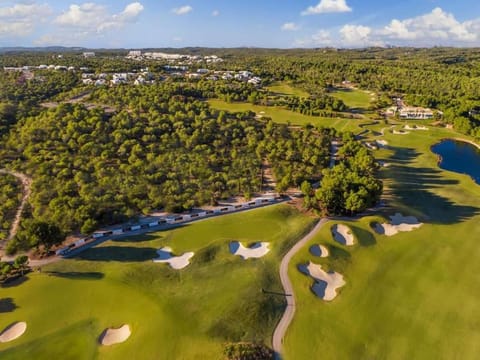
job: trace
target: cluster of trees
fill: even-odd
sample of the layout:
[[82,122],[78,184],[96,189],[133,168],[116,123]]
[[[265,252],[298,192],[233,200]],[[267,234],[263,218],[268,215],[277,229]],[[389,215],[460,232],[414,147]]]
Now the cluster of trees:
[[21,186],[16,178],[8,174],[3,174],[3,172],[0,176],[0,241],[6,239],[14,217],[16,211],[19,205],[22,195],[22,191]]
[[313,97],[306,98],[292,97],[287,98],[287,108],[293,111],[299,112],[306,115],[317,116],[321,116],[324,112],[324,110],[341,112],[347,110],[347,106],[343,102],[342,100],[326,95],[321,96]]
[[14,72],[0,71],[0,101],[4,101],[16,104],[27,103],[24,105],[34,105],[39,102],[71,89],[79,84],[79,75],[73,72],[57,71],[35,70],[35,75],[33,79],[27,79],[23,72]]
[[[79,229],[86,234],[101,225],[122,221],[139,213],[148,213],[155,209],[164,208],[168,211],[181,211],[236,195],[243,195],[248,198],[262,188],[262,163],[268,160],[283,189],[301,184],[305,179],[318,178],[327,162],[330,133],[311,128],[303,130],[256,120],[251,112],[232,114],[210,109],[207,103],[185,92],[183,87],[176,83],[163,83],[153,87],[119,87],[101,91],[95,95],[101,101],[114,102],[119,111],[113,115],[107,115],[100,109],[88,110],[81,105],[64,104],[26,119],[10,133],[6,146],[10,158],[17,158],[10,165],[28,174],[33,178],[31,202],[33,219],[58,225],[64,233]],[[34,244],[19,239],[19,244]]]
[[0,283],[4,283],[12,280],[18,277],[22,276],[26,273],[30,271],[28,264],[29,261],[28,256],[22,256],[15,257],[14,263],[6,262],[0,262]]
[[340,149],[338,154],[340,158],[339,163],[332,168],[324,170],[320,186],[317,190],[312,189],[311,185],[307,182],[302,184],[302,191],[305,196],[305,206],[309,208],[313,208],[321,210],[325,215],[346,215],[351,216],[362,212],[376,204],[380,199],[383,187],[382,182],[374,176],[379,167],[374,158],[362,144],[354,139],[351,134],[345,134],[343,140],[343,145]]
[[65,238],[65,235],[58,226],[52,223],[40,221],[32,219],[29,219],[22,221],[20,230],[12,240],[8,242],[6,250],[8,254],[13,254],[19,251],[27,251],[34,248],[38,255],[43,255],[48,254],[51,248],[62,243]]
[[243,342],[239,343],[230,343],[225,345],[224,351],[224,355],[227,360],[274,360],[274,351],[266,346],[262,344]]

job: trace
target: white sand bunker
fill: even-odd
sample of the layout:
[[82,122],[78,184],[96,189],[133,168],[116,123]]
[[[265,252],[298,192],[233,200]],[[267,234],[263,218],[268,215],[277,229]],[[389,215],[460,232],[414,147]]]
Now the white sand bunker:
[[355,239],[353,234],[351,230],[348,226],[341,224],[337,224],[331,227],[332,234],[335,240],[341,244],[346,246],[350,246],[354,245],[354,241]]
[[99,340],[102,345],[107,346],[125,342],[131,335],[131,331],[129,325],[125,324],[119,328],[108,328],[101,333]]
[[237,241],[234,241],[229,244],[231,254],[241,256],[245,260],[251,258],[260,258],[266,255],[270,251],[269,247],[269,243],[265,242],[259,242],[252,245],[248,247],[243,246],[243,244]]
[[319,297],[326,301],[332,301],[337,295],[337,289],[340,288],[346,284],[342,275],[336,272],[325,272],[320,265],[310,262],[306,265],[299,265],[299,270],[303,273],[307,275],[312,277],[315,281],[311,288],[312,291]]
[[383,234],[387,236],[392,236],[400,232],[408,232],[418,228],[424,224],[419,222],[417,218],[412,216],[403,216],[399,213],[394,214],[396,215],[390,216],[391,222],[389,223],[382,223],[384,224],[375,223],[373,227],[375,231],[379,234]]
[[24,334],[26,330],[27,326],[26,322],[16,322],[6,327],[0,334],[0,343],[3,343],[12,341],[18,338]]
[[376,143],[379,148],[387,148],[388,146],[388,142],[385,140],[376,140]]
[[315,244],[311,246],[309,250],[312,255],[315,256],[324,258],[329,256],[329,252],[327,248],[323,245]]
[[173,269],[178,270],[182,269],[186,267],[190,264],[190,259],[194,256],[194,252],[187,252],[180,256],[173,256],[171,247],[164,247],[158,250],[157,249],[158,258],[153,259],[153,262],[160,263],[168,263]]
[[423,131],[430,130],[427,127],[423,126],[415,125],[412,127],[408,124],[404,126],[404,129],[409,130],[425,130]]
[[396,131],[398,130],[393,130],[393,134],[400,135],[406,135],[410,133],[409,131],[400,130]]

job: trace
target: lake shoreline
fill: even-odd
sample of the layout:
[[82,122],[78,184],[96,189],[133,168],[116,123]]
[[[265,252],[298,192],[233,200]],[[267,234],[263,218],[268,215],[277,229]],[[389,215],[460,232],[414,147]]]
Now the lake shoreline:
[[[480,145],[470,140],[459,138],[444,138],[430,146],[430,151],[437,156],[437,166],[441,169],[459,174],[467,175],[478,185],[480,185],[480,174],[475,172],[476,168],[475,163],[477,163],[476,157],[480,160]],[[463,153],[458,151],[456,147],[461,146],[462,143],[471,145],[472,146],[471,150],[463,150]],[[442,149],[442,145],[448,147]],[[449,154],[452,150],[453,154]],[[456,142],[459,145],[455,145]]]

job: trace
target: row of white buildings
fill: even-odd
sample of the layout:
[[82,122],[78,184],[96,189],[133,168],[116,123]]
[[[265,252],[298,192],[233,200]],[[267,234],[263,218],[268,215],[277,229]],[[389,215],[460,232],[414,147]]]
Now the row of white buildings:
[[201,63],[199,62],[214,63],[223,62],[223,59],[215,55],[202,56],[198,55],[174,54],[165,53],[161,52],[143,52],[139,50],[132,50],[127,54],[126,58],[134,60],[142,60],[146,59],[153,60],[165,60],[171,62],[180,62],[186,64]]

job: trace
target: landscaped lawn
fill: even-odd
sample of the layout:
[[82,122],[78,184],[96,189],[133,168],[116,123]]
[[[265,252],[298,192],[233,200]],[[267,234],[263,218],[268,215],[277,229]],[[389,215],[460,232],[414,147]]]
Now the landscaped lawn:
[[[297,298],[297,311],[285,339],[285,359],[476,359],[480,350],[480,308],[477,303],[480,296],[480,282],[477,277],[480,272],[480,188],[467,176],[444,171],[438,168],[436,157],[428,148],[440,138],[459,135],[449,130],[433,129],[434,130],[412,132],[407,135],[394,135],[386,131],[386,136],[377,138],[387,140],[391,149],[377,151],[378,156],[392,165],[381,170],[387,184],[386,194],[389,206],[379,216],[398,212],[419,217],[425,224],[419,229],[389,237],[375,234],[370,226],[371,221],[383,220],[376,215],[347,223],[353,230],[360,242],[352,247],[345,247],[334,242],[330,233],[331,222],[292,259],[289,271]],[[335,300],[328,303],[316,297],[310,289],[313,280],[297,271],[297,265],[308,261],[323,264],[328,268],[344,275],[346,283]],[[308,250],[313,243],[325,244],[330,247],[331,257],[323,259],[313,257]],[[379,131],[381,126],[377,125],[374,130]]]
[[[313,219],[302,215],[287,205],[276,205],[271,207],[218,217],[189,224],[177,229],[107,242],[83,253],[76,259],[62,261],[42,268],[41,274],[37,272],[28,276],[28,280],[19,285],[0,289],[0,299],[10,298],[18,308],[0,315],[0,329],[15,321],[27,321],[27,332],[20,338],[10,343],[0,344],[0,359],[222,359],[223,344],[231,340],[258,340],[269,344],[274,327],[283,311],[283,297],[265,294],[262,290],[282,291],[278,276],[279,262],[283,253],[311,226]],[[233,240],[248,242],[264,241],[271,242],[272,251],[263,258],[245,261],[229,253],[229,243]],[[180,271],[171,270],[167,264],[152,263],[158,248],[169,245],[177,255],[190,250],[195,252],[191,265]],[[105,348],[98,345],[98,336],[106,327],[117,327],[129,323],[133,335],[124,343]]]

